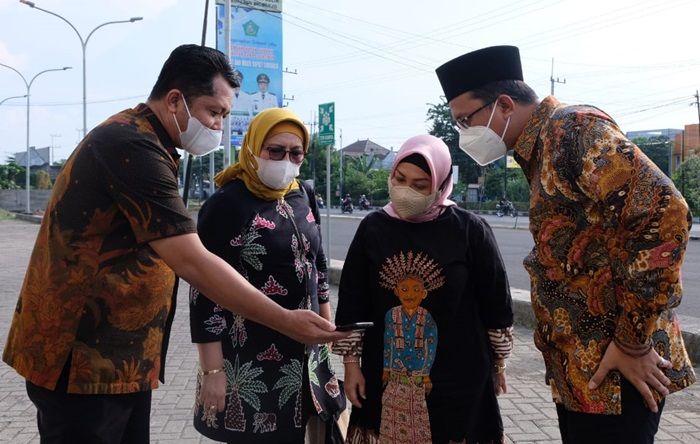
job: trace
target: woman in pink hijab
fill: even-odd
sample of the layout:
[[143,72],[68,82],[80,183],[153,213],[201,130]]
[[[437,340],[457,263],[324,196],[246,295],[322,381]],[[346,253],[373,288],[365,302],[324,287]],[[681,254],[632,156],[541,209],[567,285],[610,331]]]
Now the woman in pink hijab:
[[506,272],[491,229],[482,219],[460,208],[448,199],[452,190],[451,159],[448,147],[437,137],[420,134],[407,140],[397,154],[388,183],[391,201],[380,211],[371,213],[363,219],[347,254],[340,283],[336,325],[372,321],[374,326],[334,345],[333,352],[342,355],[345,368],[345,391],[353,405],[347,439],[351,443],[504,443],[503,428],[496,395],[506,391],[505,362],[512,348],[512,307]]

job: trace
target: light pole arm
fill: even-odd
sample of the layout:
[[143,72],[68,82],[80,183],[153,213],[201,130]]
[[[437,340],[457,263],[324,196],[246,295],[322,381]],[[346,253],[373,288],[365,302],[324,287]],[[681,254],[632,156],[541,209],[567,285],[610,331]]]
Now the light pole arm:
[[25,95],[19,96],[14,96],[8,97],[0,101],[0,105],[1,105],[5,102],[12,99],[19,98],[23,98],[27,97],[26,93]]
[[44,70],[34,75],[28,84],[27,87],[28,92],[35,79],[42,74],[49,72],[58,71],[62,71],[67,70],[72,68],[70,67],[64,67],[62,68],[57,68]]
[[32,1],[20,0],[20,3],[26,4],[30,7],[44,12],[59,18],[70,26],[74,31],[78,37],[81,43],[84,47],[86,43],[77,29],[71,22],[62,16],[58,14],[48,10],[46,10],[35,5]]
[[22,74],[21,72],[20,72],[16,69],[8,65],[0,63],[0,66],[2,66],[7,68],[13,71],[19,75],[22,79],[24,83],[26,88],[29,89],[29,84],[26,80],[26,79]]
[[111,24],[132,23],[136,21],[142,20],[142,17],[133,17],[132,19],[126,20],[111,21],[103,23],[94,28],[88,35],[83,44],[85,46],[86,46],[91,36],[99,29],[103,27]]

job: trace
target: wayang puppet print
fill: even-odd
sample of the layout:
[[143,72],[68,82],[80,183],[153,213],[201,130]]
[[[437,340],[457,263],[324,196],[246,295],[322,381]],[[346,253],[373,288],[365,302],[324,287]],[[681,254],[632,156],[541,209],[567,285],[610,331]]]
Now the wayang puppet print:
[[407,253],[401,252],[385,261],[380,272],[380,285],[392,291],[401,304],[390,309],[385,316],[384,345],[384,366],[382,380],[386,386],[382,398],[380,441],[398,443],[431,442],[431,433],[426,398],[432,388],[430,373],[435,357],[438,339],[438,331],[437,326],[428,310],[420,306],[431,290],[439,288],[445,283],[442,270],[433,259],[424,254],[408,251]]

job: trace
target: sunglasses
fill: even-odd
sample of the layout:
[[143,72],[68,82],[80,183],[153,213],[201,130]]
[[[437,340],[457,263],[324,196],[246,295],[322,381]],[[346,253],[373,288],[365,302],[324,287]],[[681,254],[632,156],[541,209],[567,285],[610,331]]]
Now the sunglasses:
[[263,149],[268,152],[270,159],[277,161],[285,159],[288,152],[289,154],[289,160],[294,163],[298,164],[302,162],[305,156],[304,150],[301,148],[297,148],[287,149],[281,146],[271,146],[269,147],[264,147]]

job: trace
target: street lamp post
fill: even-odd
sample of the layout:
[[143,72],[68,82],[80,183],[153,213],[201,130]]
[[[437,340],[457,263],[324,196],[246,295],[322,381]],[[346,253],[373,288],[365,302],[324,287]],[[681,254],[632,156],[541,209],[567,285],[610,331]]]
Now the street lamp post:
[[44,70],[33,76],[28,83],[26,79],[20,72],[11,66],[0,63],[0,65],[13,71],[19,75],[25,84],[27,93],[26,96],[26,213],[31,213],[30,200],[30,90],[34,80],[42,74],[54,71],[62,71],[70,69],[72,68],[70,67],[57,68]]
[[30,7],[57,17],[65,22],[74,30],[80,41],[82,49],[82,80],[83,98],[82,102],[83,116],[83,138],[87,133],[86,115],[86,47],[91,36],[99,29],[110,24],[131,23],[142,20],[142,17],[133,17],[127,20],[109,21],[101,24],[96,27],[89,33],[84,40],[82,36],[75,26],[70,21],[58,14],[36,6],[34,2],[24,0],[20,0],[20,3],[26,4]]

